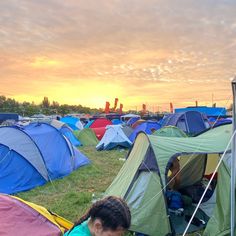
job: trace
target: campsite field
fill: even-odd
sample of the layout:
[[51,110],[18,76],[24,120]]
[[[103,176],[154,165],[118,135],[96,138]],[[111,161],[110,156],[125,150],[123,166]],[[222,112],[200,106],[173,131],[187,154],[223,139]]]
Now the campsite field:
[[98,152],[94,147],[84,147],[79,149],[91,160],[91,164],[81,168],[64,178],[56,180],[43,186],[41,186],[30,191],[20,193],[17,195],[25,200],[39,204],[73,222],[83,215],[90,205],[94,195],[99,197],[108,187],[116,175],[123,164],[125,162],[119,159],[125,159],[128,151],[124,150],[102,151]]
[[55,212],[69,220],[74,221],[85,213],[86,209],[91,205],[92,195],[98,196],[105,191],[116,175],[123,164],[125,162],[118,159],[125,158],[127,154],[126,150],[103,151],[99,152],[93,147],[84,147],[79,149],[91,160],[91,164],[87,166],[79,168],[79,169],[68,176],[62,179],[55,180],[52,182],[34,189],[30,191],[19,193],[18,196],[26,200],[42,205],[51,211]]

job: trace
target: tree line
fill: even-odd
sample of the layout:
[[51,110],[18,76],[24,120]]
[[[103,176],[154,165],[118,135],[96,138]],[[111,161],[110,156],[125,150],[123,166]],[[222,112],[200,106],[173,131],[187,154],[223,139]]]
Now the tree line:
[[63,104],[61,106],[58,102],[54,101],[50,102],[48,97],[44,97],[41,103],[40,104],[36,104],[33,102],[29,102],[25,101],[21,103],[22,102],[19,102],[14,99],[5,97],[6,96],[1,95],[0,98],[0,112],[8,113],[16,113],[22,116],[31,116],[35,114],[55,115],[53,114],[63,115],[73,113],[77,113],[94,114],[102,111],[101,109],[91,108],[80,105],[73,105]]

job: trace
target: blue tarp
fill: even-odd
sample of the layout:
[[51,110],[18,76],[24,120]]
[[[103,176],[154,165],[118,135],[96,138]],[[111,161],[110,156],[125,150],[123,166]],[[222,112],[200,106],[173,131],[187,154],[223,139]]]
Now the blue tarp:
[[138,133],[142,131],[146,133],[147,134],[152,134],[153,132],[153,130],[157,130],[161,128],[161,126],[158,122],[148,121],[143,123],[142,123],[135,128],[133,132],[129,137],[130,141],[133,142],[134,142],[135,139]]
[[205,114],[207,116],[226,116],[227,111],[226,108],[222,107],[212,107],[201,106],[197,107],[191,107],[181,108],[177,108],[175,109],[175,113],[182,113],[188,111],[195,111]]
[[48,124],[42,123],[34,123],[22,128],[12,127],[0,127],[0,134],[0,192],[10,194],[27,190],[43,184],[50,180],[64,177],[81,166],[89,164],[90,162],[87,157],[81,153],[66,139],[63,136],[57,129]]

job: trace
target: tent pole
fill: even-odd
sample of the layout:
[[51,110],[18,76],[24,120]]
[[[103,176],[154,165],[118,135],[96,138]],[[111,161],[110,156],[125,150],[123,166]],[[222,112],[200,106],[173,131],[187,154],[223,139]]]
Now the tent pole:
[[[235,151],[236,145],[235,146],[236,139],[234,135],[232,142],[232,149],[231,168],[231,222],[230,220],[231,228],[231,236],[234,236],[235,228],[235,180],[236,172],[235,174],[236,162],[236,149]],[[233,133],[236,129],[236,78],[235,76],[232,82],[233,101]]]

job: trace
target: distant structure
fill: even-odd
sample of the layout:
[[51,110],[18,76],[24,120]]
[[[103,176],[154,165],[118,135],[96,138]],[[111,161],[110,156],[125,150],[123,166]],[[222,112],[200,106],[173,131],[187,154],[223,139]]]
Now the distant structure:
[[19,115],[15,113],[0,113],[0,124],[2,124],[4,122],[8,121],[12,121],[17,122],[19,119]]

